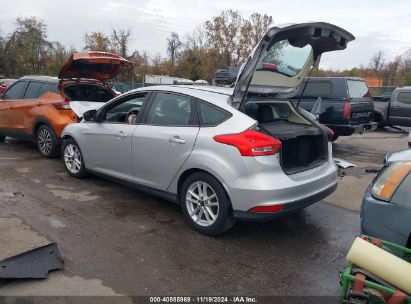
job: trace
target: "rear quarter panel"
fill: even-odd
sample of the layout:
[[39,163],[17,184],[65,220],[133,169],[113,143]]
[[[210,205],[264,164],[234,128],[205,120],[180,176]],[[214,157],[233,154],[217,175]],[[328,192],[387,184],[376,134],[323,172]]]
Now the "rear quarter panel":
[[64,101],[63,100],[62,96],[56,93],[48,92],[40,97],[37,101],[41,104],[40,106],[34,105],[26,114],[26,118],[25,122],[26,132],[34,136],[34,131],[38,123],[46,123],[50,125],[54,130],[59,139],[63,130],[65,126],[72,123],[77,122],[77,117],[72,110],[58,110],[54,107],[53,103]]

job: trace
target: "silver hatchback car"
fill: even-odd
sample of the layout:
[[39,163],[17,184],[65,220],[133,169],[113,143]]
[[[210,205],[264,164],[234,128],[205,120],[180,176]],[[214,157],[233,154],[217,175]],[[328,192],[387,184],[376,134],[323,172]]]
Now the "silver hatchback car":
[[195,230],[208,235],[216,235],[229,229],[236,219],[251,220],[269,220],[305,207],[326,197],[337,188],[337,169],[332,159],[331,143],[332,131],[314,121],[286,98],[302,81],[324,52],[343,49],[354,37],[343,29],[324,23],[307,23],[281,27],[274,27],[267,32],[239,73],[235,89],[198,86],[160,86],[143,88],[131,91],[115,98],[99,109],[84,112],[82,122],[67,126],[63,133],[63,163],[69,174],[80,179],[89,172],[111,178],[179,203],[188,222]]

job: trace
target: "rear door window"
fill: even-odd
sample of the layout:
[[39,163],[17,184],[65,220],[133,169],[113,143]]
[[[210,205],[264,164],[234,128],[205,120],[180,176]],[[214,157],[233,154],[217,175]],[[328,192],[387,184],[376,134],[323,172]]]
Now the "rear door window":
[[398,94],[397,101],[404,104],[411,104],[411,92],[401,92]]
[[27,86],[27,82],[23,81],[19,81],[9,88],[4,95],[4,99],[6,100],[15,99],[23,99],[24,94]]
[[147,124],[163,126],[189,126],[198,124],[196,112],[194,109],[192,99],[186,96],[170,93],[157,93],[153,102],[151,106],[150,111],[147,118]]
[[40,89],[42,85],[42,83],[38,82],[29,82],[29,84],[26,91],[24,98],[25,99],[36,99],[38,98]]
[[367,85],[364,81],[356,80],[347,80],[347,85],[350,99],[351,98],[362,98],[371,97]]
[[217,107],[205,102],[200,102],[200,117],[201,125],[206,126],[214,126],[220,124],[231,116],[229,113]]

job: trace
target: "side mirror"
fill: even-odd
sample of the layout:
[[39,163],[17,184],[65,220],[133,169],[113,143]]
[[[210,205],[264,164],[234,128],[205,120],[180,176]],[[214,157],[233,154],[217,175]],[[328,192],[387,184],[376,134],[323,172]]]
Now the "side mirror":
[[90,110],[88,111],[83,113],[83,119],[86,121],[95,121],[96,118],[97,110]]

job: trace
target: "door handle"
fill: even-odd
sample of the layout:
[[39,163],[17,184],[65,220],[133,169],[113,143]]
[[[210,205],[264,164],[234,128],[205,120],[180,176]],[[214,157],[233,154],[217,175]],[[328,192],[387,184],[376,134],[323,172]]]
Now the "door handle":
[[116,135],[117,138],[124,138],[128,135],[122,131],[119,131]]
[[36,104],[37,106],[41,106],[43,104],[41,102],[37,102]]
[[181,139],[179,136],[175,136],[171,138],[170,137],[169,142],[172,143],[185,144],[186,142],[186,140],[185,139]]

